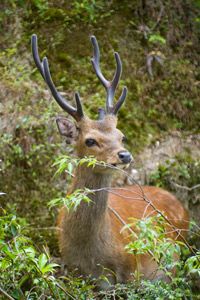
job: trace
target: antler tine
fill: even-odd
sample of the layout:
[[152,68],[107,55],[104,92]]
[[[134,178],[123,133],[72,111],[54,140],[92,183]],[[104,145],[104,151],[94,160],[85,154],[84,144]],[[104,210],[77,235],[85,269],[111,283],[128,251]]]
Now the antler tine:
[[101,71],[99,63],[100,57],[100,53],[98,44],[97,40],[95,36],[91,36],[91,40],[93,47],[94,51],[94,55],[92,59],[91,60],[93,67],[97,76],[105,88],[107,90],[110,84],[111,83],[107,80],[106,80]]
[[79,94],[78,92],[75,92],[75,98],[77,110],[78,117],[79,115],[81,119],[82,117],[83,119],[84,115],[83,110]]
[[103,108],[99,108],[98,111],[98,120],[103,120],[105,116],[105,110]]
[[77,110],[68,104],[66,102],[62,96],[60,95],[56,89],[54,84],[52,80],[49,68],[49,66],[47,58],[45,57],[42,62],[43,63],[45,78],[45,80],[48,86],[49,87],[54,98],[61,107],[70,114],[74,117],[75,117],[76,111]]
[[42,63],[41,62],[38,51],[38,47],[37,36],[36,34],[33,34],[31,40],[32,53],[34,60],[35,63],[43,78],[45,81],[45,77]]
[[122,65],[120,57],[118,53],[116,52],[114,53],[116,62],[116,70],[112,81],[108,81],[103,75],[101,71],[99,63],[100,59],[100,53],[98,44],[97,40],[95,36],[91,36],[91,40],[93,47],[94,51],[94,55],[92,59],[91,60],[93,67],[97,76],[105,88],[107,93],[106,106],[106,112],[109,114],[116,114],[124,101],[126,96],[126,92],[123,91],[123,98],[122,95],[114,107],[113,106],[113,101],[116,89],[122,72]]
[[60,94],[57,90],[52,80],[49,68],[48,59],[43,57],[42,64],[38,52],[37,37],[35,34],[32,37],[32,47],[33,57],[36,65],[41,74],[48,86],[54,98],[61,107],[61,108],[67,112],[79,122],[84,115],[79,95],[78,93],[75,93],[75,97],[77,108],[78,109],[76,109],[67,103],[67,102]]
[[128,90],[127,87],[124,87],[121,95],[117,102],[113,108],[112,112],[115,116],[117,114],[120,108],[124,102],[126,98]]

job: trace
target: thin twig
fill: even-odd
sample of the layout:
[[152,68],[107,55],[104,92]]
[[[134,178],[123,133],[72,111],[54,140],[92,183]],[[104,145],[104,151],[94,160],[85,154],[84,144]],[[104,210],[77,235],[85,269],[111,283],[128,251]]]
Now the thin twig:
[[189,191],[191,191],[195,189],[200,188],[200,184],[194,185],[196,186],[189,187],[180,185],[172,181],[170,181],[174,186],[179,188],[182,189]]
[[73,295],[66,290],[60,285],[56,282],[56,286],[61,289],[64,293],[72,299],[75,300],[77,300]]
[[[53,230],[56,231],[54,230],[59,231],[64,231],[62,229],[57,226],[52,226],[48,227],[29,227],[29,230]],[[31,226],[35,226],[33,223]]]
[[155,30],[158,26],[159,25],[164,14],[164,7],[162,1],[159,1],[160,5],[160,11],[158,15],[157,20],[153,27],[152,26],[151,31],[155,31]]
[[142,219],[144,219],[147,211],[150,205],[149,203],[148,203],[145,208],[144,212],[143,213]]
[[11,296],[4,290],[0,287],[0,293],[6,297],[7,299],[12,300],[16,300]]

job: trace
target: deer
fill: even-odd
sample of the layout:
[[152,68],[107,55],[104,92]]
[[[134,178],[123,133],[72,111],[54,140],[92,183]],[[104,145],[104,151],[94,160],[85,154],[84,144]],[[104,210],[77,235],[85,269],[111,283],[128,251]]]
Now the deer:
[[78,157],[93,156],[99,161],[106,162],[104,167],[96,165],[91,169],[84,165],[78,166],[69,193],[73,193],[75,190],[87,188],[96,191],[88,195],[91,200],[89,204],[82,201],[75,211],[68,211],[65,206],[60,210],[58,218],[58,239],[62,260],[69,270],[77,269],[80,274],[98,279],[105,273],[109,281],[99,280],[99,289],[106,289],[111,285],[118,283],[125,283],[133,279],[137,268],[144,278],[152,280],[157,279],[166,279],[164,274],[157,268],[157,264],[149,254],[137,256],[127,252],[125,246],[131,237],[126,230],[122,230],[125,224],[129,223],[130,218],[140,219],[144,218],[144,213],[153,215],[160,211],[174,228],[178,229],[179,235],[175,229],[171,239],[185,238],[185,233],[188,229],[189,216],[187,211],[178,199],[168,191],[154,186],[145,186],[141,187],[136,184],[125,186],[121,188],[112,188],[112,178],[117,169],[125,170],[133,160],[132,154],[125,147],[125,136],[117,127],[117,114],[124,102],[127,95],[127,88],[123,87],[122,94],[114,104],[115,93],[122,73],[122,64],[119,54],[115,52],[116,69],[112,81],[107,80],[101,72],[100,63],[100,52],[96,36],[91,36],[91,41],[93,48],[93,55],[91,62],[96,75],[106,90],[106,99],[105,108],[100,108],[98,112],[98,120],[93,120],[84,113],[79,93],[75,91],[75,100],[76,106],[72,106],[57,90],[52,79],[47,58],[40,59],[38,48],[37,35],[33,34],[32,39],[32,54],[36,66],[57,103],[74,121],[66,117],[57,117],[56,122],[60,134],[66,138],[68,143],[73,143]]

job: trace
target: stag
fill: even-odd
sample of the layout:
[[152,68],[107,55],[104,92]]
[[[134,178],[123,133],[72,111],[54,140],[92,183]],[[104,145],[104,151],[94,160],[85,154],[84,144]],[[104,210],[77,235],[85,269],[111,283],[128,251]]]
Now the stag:
[[[150,279],[161,278],[165,276],[161,271],[157,270],[157,264],[148,253],[138,257],[126,252],[125,247],[129,240],[129,235],[126,231],[122,231],[124,224],[129,222],[129,218],[141,219],[145,214],[155,214],[159,209],[167,219],[172,221],[172,225],[179,229],[179,236],[183,236],[185,231],[188,227],[188,214],[180,202],[170,193],[158,187],[148,186],[141,188],[137,185],[127,186],[112,190],[111,185],[113,170],[126,168],[132,161],[132,155],[124,146],[125,137],[117,127],[117,113],[124,102],[127,94],[127,87],[123,88],[122,93],[118,100],[114,103],[115,92],[122,72],[122,66],[119,54],[115,51],[116,70],[112,81],[108,81],[101,72],[100,63],[100,53],[96,38],[92,35],[91,40],[93,48],[93,57],[91,61],[96,75],[105,88],[107,95],[105,109],[99,109],[98,120],[93,120],[86,116],[83,110],[79,94],[75,93],[76,107],[72,106],[57,90],[52,80],[47,58],[40,59],[38,51],[37,36],[32,35],[32,51],[34,60],[37,67],[53,96],[61,108],[73,118],[75,122],[63,117],[58,117],[56,121],[60,134],[66,137],[68,142],[74,142],[75,147],[78,157],[93,156],[98,160],[106,163],[104,167],[96,165],[92,170],[84,165],[78,166],[75,175],[70,191],[71,194],[76,190],[85,188],[97,191],[89,195],[91,200],[90,204],[81,202],[76,211],[69,212],[64,206],[61,210],[58,217],[59,235],[59,245],[63,262],[70,269],[77,268],[81,274],[88,275],[98,278],[103,274],[108,277],[110,284],[123,283],[131,280],[136,269],[146,278]],[[109,284],[101,279],[100,287],[106,289]],[[172,237],[177,239],[177,234]]]

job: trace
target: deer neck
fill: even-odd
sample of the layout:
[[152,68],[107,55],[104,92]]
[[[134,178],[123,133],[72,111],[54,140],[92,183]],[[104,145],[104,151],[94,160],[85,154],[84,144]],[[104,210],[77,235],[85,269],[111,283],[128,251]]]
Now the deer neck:
[[69,220],[71,223],[71,225],[76,232],[76,236],[79,235],[83,238],[85,232],[87,239],[90,237],[94,237],[99,234],[102,228],[105,226],[107,213],[107,209],[108,193],[107,189],[110,185],[111,181],[111,174],[103,174],[97,173],[91,168],[82,166],[77,168],[74,183],[73,181],[71,192],[73,192],[78,189],[85,189],[96,190],[87,196],[92,200],[89,204],[83,201],[82,201],[75,212],[70,213]]

